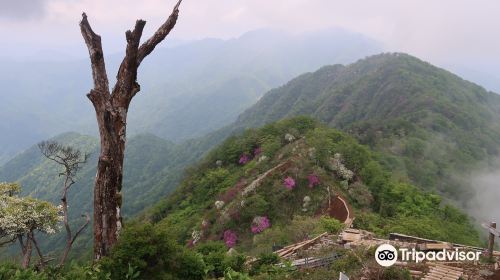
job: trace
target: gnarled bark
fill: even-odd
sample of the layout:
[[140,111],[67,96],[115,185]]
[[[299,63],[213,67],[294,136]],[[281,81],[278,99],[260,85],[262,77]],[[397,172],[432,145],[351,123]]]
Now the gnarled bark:
[[141,35],[146,22],[142,20],[137,20],[134,29],[126,32],[127,47],[125,56],[118,71],[116,84],[110,94],[109,84],[106,72],[104,58],[100,36],[93,32],[88,21],[85,12],[80,23],[81,32],[88,49],[92,67],[94,87],[87,96],[94,106],[100,135],[101,150],[99,157],[94,189],[94,258],[97,260],[104,256],[108,255],[110,249],[116,243],[122,224],[120,212],[121,208],[121,195],[123,172],[123,166],[126,138],[126,125],[127,115],[130,103],[135,94],[141,90],[137,80],[137,70],[143,59],[153,51],[156,46],[168,35],[175,25],[178,17],[179,7],[182,0],[179,0],[168,19],[158,29],[153,36],[140,45]]

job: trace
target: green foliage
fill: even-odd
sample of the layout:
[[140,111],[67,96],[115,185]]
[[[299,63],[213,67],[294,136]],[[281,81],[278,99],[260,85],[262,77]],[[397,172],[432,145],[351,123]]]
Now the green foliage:
[[112,277],[111,272],[103,270],[101,264],[98,263],[94,265],[71,263],[70,265],[64,268],[48,266],[42,271],[38,271],[33,268],[23,269],[15,265],[5,264],[0,264],[0,280],[14,279],[19,280],[96,280],[134,279],[145,279],[140,276],[140,272],[133,267],[129,265],[126,274],[118,278]]
[[405,269],[396,267],[391,267],[384,269],[384,270],[380,279],[387,280],[410,280],[412,279],[411,275],[409,271]]
[[[103,271],[100,264],[90,265],[79,264],[75,263],[71,263],[69,267],[62,271],[56,272],[55,277],[56,279],[79,280],[112,280],[111,273],[107,271]],[[135,274],[138,272],[131,272]]]
[[322,233],[328,230],[333,223],[339,223],[329,218],[324,218],[326,223],[320,222],[324,219],[318,219],[313,217],[303,216],[295,216],[288,222],[275,225],[253,238],[249,251],[252,255],[256,255],[266,253],[270,253],[273,245],[283,246],[289,244],[295,243]]
[[254,217],[266,215],[270,209],[270,204],[265,198],[260,195],[256,195],[252,196],[246,200],[245,201],[245,206],[247,206],[243,208],[241,212],[241,220],[243,221],[250,222]]
[[7,263],[5,264],[1,264],[0,267],[0,280],[7,280],[12,279],[16,272],[19,268],[18,266],[14,264]]
[[248,274],[240,272],[235,271],[230,268],[229,268],[225,271],[224,276],[224,280],[251,280],[250,276]]
[[206,265],[208,274],[209,275],[216,278],[224,276],[228,270],[234,272],[239,272],[243,271],[244,267],[245,260],[245,256],[237,253],[230,255],[227,253],[227,249],[224,243],[222,242],[209,241],[200,245],[196,247],[196,251],[200,253]]
[[130,225],[122,232],[118,243],[113,249],[109,257],[103,258],[100,262],[103,270],[111,273],[112,279],[133,279],[134,276],[143,279],[163,278],[180,279],[203,279],[205,272],[205,265],[202,258],[194,253],[179,246],[175,242],[166,232],[157,229],[151,224]]
[[347,252],[346,254],[332,264],[331,269],[332,269],[337,272],[341,272],[348,273],[359,268],[362,264],[360,259],[352,252]]
[[280,260],[279,256],[273,253],[264,253],[259,255],[257,260],[252,263],[252,268],[251,266],[250,273],[251,275],[255,275],[260,273],[264,273],[272,271],[274,271],[273,266],[278,263],[280,262]]
[[325,216],[324,216],[320,218],[319,222],[321,227],[327,232],[331,234],[338,234],[344,227],[343,223],[342,223],[336,219]]

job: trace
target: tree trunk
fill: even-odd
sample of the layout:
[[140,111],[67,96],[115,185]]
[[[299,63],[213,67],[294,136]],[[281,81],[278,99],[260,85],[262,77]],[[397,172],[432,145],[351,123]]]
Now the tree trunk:
[[99,158],[95,183],[94,196],[94,251],[96,259],[108,255],[110,248],[116,243],[122,224],[120,212],[121,207],[120,196],[122,185],[124,155],[125,143],[125,126],[127,109],[109,107],[104,104],[96,104],[96,111],[99,129],[101,137],[101,152]]
[[140,45],[142,32],[146,22],[142,20],[137,20],[133,31],[126,31],[127,48],[125,56],[120,66],[117,76],[117,81],[111,93],[106,72],[100,36],[93,32],[88,21],[85,12],[80,23],[81,32],[89,51],[93,77],[94,87],[87,96],[94,105],[100,136],[101,149],[98,163],[94,189],[94,259],[97,260],[109,254],[110,250],[117,240],[122,225],[121,214],[121,196],[124,156],[126,137],[126,121],[130,102],[136,93],[140,91],[140,87],[137,81],[137,70],[143,59],[153,51],[157,44],[164,40],[176,24],[179,12],[178,8],[182,0],[179,0],[172,13],[152,37]]
[[20,236],[18,237],[22,251],[22,262],[21,264],[24,269],[28,268],[30,264],[32,252],[32,244],[28,233],[26,243],[25,245],[22,238],[22,236]]
[[85,212],[86,221],[74,235],[72,233],[68,218],[68,209],[67,196],[68,190],[74,182],[69,176],[70,173],[67,170],[66,175],[65,183],[64,184],[63,195],[61,199],[62,203],[63,216],[63,220],[66,232],[66,245],[60,260],[59,266],[63,266],[66,260],[74,242],[81,232],[86,228],[90,221],[89,215]]
[[36,239],[34,232],[31,232],[31,237],[32,241],[40,260],[39,263],[39,268],[40,270],[44,270],[45,269],[46,261]]

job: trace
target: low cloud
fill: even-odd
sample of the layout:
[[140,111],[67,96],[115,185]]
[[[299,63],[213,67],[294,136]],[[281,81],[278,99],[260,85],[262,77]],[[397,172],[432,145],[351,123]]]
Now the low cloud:
[[0,0],[0,19],[17,20],[24,20],[43,17],[46,12],[46,8],[48,0],[19,0],[15,1],[9,0]]
[[496,222],[500,224],[500,163],[498,160],[496,163],[491,165],[487,170],[477,173],[470,178],[470,186],[474,192],[467,204],[467,209],[470,214],[477,219],[478,222]]

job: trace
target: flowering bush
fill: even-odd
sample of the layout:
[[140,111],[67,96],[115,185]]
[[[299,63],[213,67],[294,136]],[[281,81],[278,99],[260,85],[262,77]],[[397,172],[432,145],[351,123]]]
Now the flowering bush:
[[287,133],[285,136],[285,140],[289,142],[292,142],[296,139],[294,135]]
[[303,207],[302,211],[305,212],[309,211],[307,210],[309,209],[307,209],[311,200],[312,199],[308,196],[305,196],[303,199]]
[[8,192],[3,193],[5,194],[0,194],[0,233],[11,237],[26,234],[38,230],[38,231],[50,234],[55,233],[59,228],[59,223],[62,219],[59,208],[48,202],[39,200],[32,198],[23,198],[15,196],[4,195]]
[[225,204],[225,202],[223,201],[216,201],[214,204],[217,210],[219,210],[223,208]]
[[296,183],[294,179],[291,177],[289,176],[285,178],[283,183],[285,187],[289,190],[291,190],[295,187]]
[[309,188],[313,188],[314,186],[319,185],[320,181],[318,176],[314,174],[310,174],[308,177],[309,184]]
[[192,239],[192,244],[194,245],[201,239],[202,233],[202,232],[197,230],[193,230],[192,235],[191,233]]
[[266,229],[270,227],[270,222],[267,216],[258,216],[254,218],[252,223],[251,225],[251,229],[252,233],[257,234],[262,232]]
[[224,237],[223,235],[224,241],[225,243],[228,248],[233,248],[235,245],[237,241],[237,234],[230,230],[226,230],[224,233]]
[[255,148],[253,153],[255,157],[259,156],[262,152],[262,148],[260,147],[256,147],[258,148]]
[[354,177],[354,172],[353,172],[346,167],[345,166],[342,162],[342,156],[338,153],[336,153],[331,161],[331,167],[337,174],[337,175],[345,180],[349,181],[350,180]]
[[20,187],[18,184],[8,183],[0,183],[0,196],[5,196],[3,197],[12,196],[16,194],[19,193],[20,189]]
[[250,156],[247,154],[245,153],[241,155],[239,160],[239,164],[243,165],[246,164],[249,160],[250,162]]

